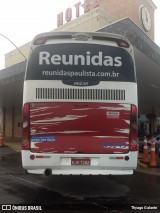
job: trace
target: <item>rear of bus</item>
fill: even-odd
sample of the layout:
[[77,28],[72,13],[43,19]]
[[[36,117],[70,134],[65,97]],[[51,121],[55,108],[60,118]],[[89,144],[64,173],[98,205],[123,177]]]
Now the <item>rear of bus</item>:
[[23,135],[22,158],[22,166],[30,173],[52,175],[115,175],[132,174],[137,165],[137,87],[133,51],[132,47],[126,38],[117,35],[98,33],[80,33],[65,32],[61,33],[46,33],[36,36],[32,43],[27,65],[24,83],[23,102]]

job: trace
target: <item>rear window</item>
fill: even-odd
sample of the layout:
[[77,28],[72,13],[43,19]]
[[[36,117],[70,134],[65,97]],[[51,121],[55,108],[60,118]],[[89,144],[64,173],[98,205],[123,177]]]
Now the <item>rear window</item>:
[[63,44],[56,44],[40,46],[35,49],[31,54],[28,62],[26,75],[24,80],[62,80],[66,84],[71,84],[76,81],[84,81],[93,82],[98,84],[101,81],[113,81],[134,82],[136,81],[135,77],[133,60],[128,52],[122,48],[110,46],[90,44],[70,44],[67,43]]

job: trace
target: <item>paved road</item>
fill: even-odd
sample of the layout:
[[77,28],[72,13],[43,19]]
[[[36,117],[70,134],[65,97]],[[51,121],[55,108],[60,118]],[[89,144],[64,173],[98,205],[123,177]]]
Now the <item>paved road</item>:
[[[47,204],[48,208],[51,208],[55,210],[63,209],[74,210],[72,209],[107,210],[108,208],[115,209],[119,212],[123,212],[122,210],[127,209],[134,205],[137,206],[145,206],[151,205],[151,207],[160,204],[160,176],[156,176],[139,172],[138,171],[132,176],[51,176],[47,177],[43,175],[39,175],[25,174],[21,166],[21,154],[10,150],[10,153],[4,158],[0,160],[0,204]],[[123,208],[121,210],[117,210]]]

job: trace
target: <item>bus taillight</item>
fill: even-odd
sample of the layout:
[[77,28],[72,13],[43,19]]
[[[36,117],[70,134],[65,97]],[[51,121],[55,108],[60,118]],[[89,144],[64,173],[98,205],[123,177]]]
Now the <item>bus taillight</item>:
[[130,151],[138,151],[138,135],[137,130],[138,126],[137,113],[137,107],[135,105],[131,105],[131,116],[130,123],[131,121],[130,125],[131,129],[130,130]]
[[23,142],[22,149],[24,150],[28,150],[29,148],[29,105],[28,103],[24,105],[23,108],[23,116],[22,131]]
[[137,118],[138,120],[137,111],[137,107],[135,105],[131,105],[131,130],[136,130],[137,132],[138,126],[138,121]]
[[134,130],[131,130],[130,135],[130,151],[138,151],[138,141],[137,132],[133,131]]

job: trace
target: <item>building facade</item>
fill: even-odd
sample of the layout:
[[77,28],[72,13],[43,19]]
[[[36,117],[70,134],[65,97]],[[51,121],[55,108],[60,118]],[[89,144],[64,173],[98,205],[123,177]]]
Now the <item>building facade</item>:
[[[93,2],[95,0],[87,0],[89,7],[90,5],[90,10],[77,18],[74,19],[51,31],[75,31],[92,32],[96,31],[121,19],[128,17],[144,32],[146,33],[148,37],[154,41],[154,12],[156,8],[155,4],[150,0],[99,0],[99,6],[95,8],[92,8]],[[5,54],[5,66],[6,68],[13,65],[18,63],[24,60],[24,58],[17,49]],[[30,41],[19,48],[27,58],[29,47]]]

